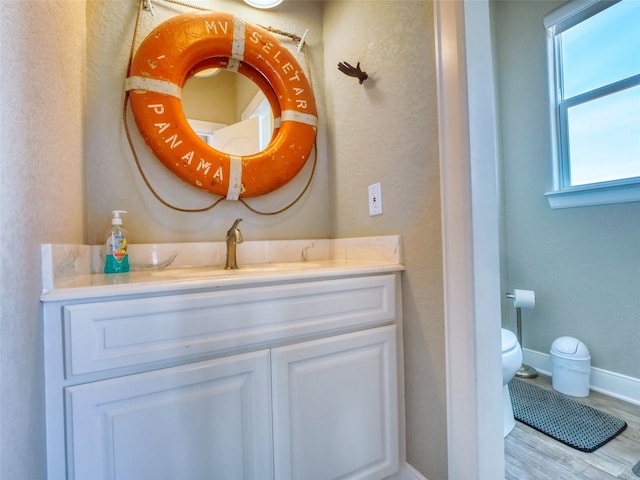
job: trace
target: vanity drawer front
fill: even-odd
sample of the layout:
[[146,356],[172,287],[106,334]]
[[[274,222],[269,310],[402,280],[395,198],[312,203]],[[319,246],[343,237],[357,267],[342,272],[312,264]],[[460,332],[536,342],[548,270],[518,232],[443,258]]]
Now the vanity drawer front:
[[64,307],[65,367],[66,377],[94,372],[178,359],[195,355],[228,354],[255,346],[264,347],[270,344],[326,332],[336,332],[393,321],[396,315],[395,274],[257,287],[148,298],[68,305]]

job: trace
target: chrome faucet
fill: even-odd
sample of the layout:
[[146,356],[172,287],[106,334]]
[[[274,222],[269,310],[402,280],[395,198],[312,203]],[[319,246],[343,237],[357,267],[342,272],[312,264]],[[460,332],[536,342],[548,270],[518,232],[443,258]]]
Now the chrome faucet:
[[241,218],[237,218],[231,228],[227,231],[226,236],[226,242],[227,252],[225,269],[238,269],[236,258],[236,244],[242,243],[243,239],[241,231],[237,227],[242,220]]

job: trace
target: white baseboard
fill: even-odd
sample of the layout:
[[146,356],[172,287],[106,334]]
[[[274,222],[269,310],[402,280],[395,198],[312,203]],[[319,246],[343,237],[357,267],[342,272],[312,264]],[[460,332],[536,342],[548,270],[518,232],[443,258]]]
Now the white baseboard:
[[[617,398],[636,405],[640,405],[640,379],[593,367],[591,367],[590,378],[590,389],[609,396]],[[550,355],[527,349],[523,349],[524,363],[533,367],[540,373],[548,376],[552,376],[551,360]]]
[[401,468],[398,473],[388,478],[387,480],[428,480],[423,476],[410,465],[405,463]]

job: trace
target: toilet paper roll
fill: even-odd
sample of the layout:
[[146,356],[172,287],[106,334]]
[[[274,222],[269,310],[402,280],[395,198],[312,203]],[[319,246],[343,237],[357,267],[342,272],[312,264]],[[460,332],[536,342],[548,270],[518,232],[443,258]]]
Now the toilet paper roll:
[[517,308],[526,308],[531,309],[535,307],[535,292],[530,290],[514,289],[513,295],[514,305]]

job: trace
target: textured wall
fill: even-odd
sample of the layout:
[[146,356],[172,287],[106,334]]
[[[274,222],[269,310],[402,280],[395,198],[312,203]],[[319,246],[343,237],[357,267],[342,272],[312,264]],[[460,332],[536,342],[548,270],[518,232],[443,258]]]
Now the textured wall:
[[[545,35],[542,17],[563,2],[530,2],[492,1],[498,55],[501,113],[503,201],[505,242],[502,253],[506,268],[505,289],[522,288],[536,290],[536,309],[523,312],[523,344],[527,348],[547,354],[554,339],[564,335],[574,336],[585,342],[591,353],[593,366],[640,379],[640,330],[638,323],[640,276],[640,202],[632,203],[551,210],[543,193],[552,190],[552,168],[548,110]],[[503,305],[503,324],[515,330],[515,311],[506,299]]]
[[[0,257],[2,303],[0,309],[0,478],[44,478],[44,440],[41,329],[39,319],[39,243],[101,243],[112,209],[123,208],[131,212],[125,221],[134,242],[221,240],[232,219],[242,215],[244,239],[265,239],[392,234],[402,234],[407,271],[403,278],[403,304],[405,319],[405,363],[407,392],[408,460],[431,480],[446,479],[446,414],[439,186],[432,7],[428,1],[289,1],[274,12],[251,10],[235,0],[218,0],[216,7],[255,22],[300,34],[309,27],[309,52],[320,116],[318,168],[310,191],[292,210],[274,217],[260,217],[233,203],[202,214],[181,214],[166,209],[149,194],[135,170],[121,124],[124,75],[137,2],[95,0],[88,2],[66,0],[42,2],[2,0],[0,123],[4,131],[0,153],[1,244],[12,254]],[[211,201],[165,172],[137,137],[137,149],[153,183],[168,200],[189,208]],[[385,215],[369,218],[367,210],[367,184],[382,181]],[[361,62],[371,77],[364,86],[336,71],[338,61]],[[303,178],[255,205],[269,209],[286,202],[305,183]],[[156,18],[145,17],[141,35],[150,30],[150,23],[185,9],[162,10],[156,1]]]
[[40,268],[40,242],[82,242],[84,235],[83,107],[85,96],[85,2],[56,1],[34,2],[1,0],[0,5],[0,64],[0,128],[3,132],[0,141],[0,240],[4,253],[0,259],[0,479],[45,479],[43,368],[42,355],[42,331],[39,316]]
[[[408,461],[431,480],[441,480],[447,478],[445,368],[444,361],[443,303],[436,90],[432,3],[424,1],[334,1],[326,3],[324,12],[325,92],[329,122],[327,129],[330,166],[333,236],[340,237],[392,233],[402,234],[406,271],[403,277],[403,289]],[[382,185],[383,215],[369,217],[367,203],[367,185],[380,181]],[[359,61],[370,77],[363,85],[336,70],[339,61],[346,61],[354,65]]]
[[[121,118],[124,80],[137,11],[137,2],[96,0],[87,3],[88,60],[87,83],[87,211],[88,215],[87,242],[91,244],[102,243],[108,229],[111,209],[123,209],[129,212],[124,221],[132,243],[207,241],[221,241],[235,218],[243,217],[242,229],[245,240],[326,237],[329,231],[328,181],[325,142],[323,82],[323,59],[321,2],[289,1],[277,9],[265,11],[253,9],[236,0],[220,0],[215,2],[216,10],[232,13],[249,21],[300,35],[308,28],[308,48],[314,88],[319,111],[318,164],[311,188],[298,204],[283,214],[265,218],[250,212],[238,202],[224,202],[212,210],[202,213],[182,213],[169,209],[156,200],[147,189],[136,169],[133,158],[125,137]],[[179,207],[198,208],[211,204],[215,197],[197,190],[170,173],[154,156],[141,139],[133,118],[129,115],[129,123],[138,156],[151,183],[163,199]],[[290,202],[302,189],[310,173],[312,162],[307,162],[301,173],[282,189],[258,199],[249,200],[255,207],[267,211],[277,210]],[[194,10],[161,2],[155,2],[155,17],[144,11],[139,27],[138,44],[156,26],[164,20],[177,14]],[[306,64],[304,55],[295,53],[297,60],[304,68]],[[283,37],[282,43],[293,48],[296,44]],[[201,4],[211,7],[211,3],[202,0]]]

